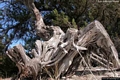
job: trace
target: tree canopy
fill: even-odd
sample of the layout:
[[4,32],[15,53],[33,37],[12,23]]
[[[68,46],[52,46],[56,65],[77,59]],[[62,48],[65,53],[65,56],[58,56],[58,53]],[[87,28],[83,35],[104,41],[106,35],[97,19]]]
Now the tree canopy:
[[[65,31],[70,27],[74,27],[80,29],[83,27],[84,27],[89,23],[94,20],[98,20],[104,25],[108,32],[111,36],[119,36],[120,32],[119,33],[120,25],[120,6],[119,2],[115,2],[107,3],[99,2],[96,0],[56,0],[35,0],[35,4],[37,8],[41,11],[44,21],[47,25],[55,25],[59,26]],[[34,17],[30,16],[33,14],[23,5],[24,4],[18,1],[20,0],[14,0],[4,1],[4,0],[0,2],[0,4],[2,7],[0,11],[2,16],[0,20],[0,24],[2,24],[1,30],[3,38],[3,42],[7,45],[8,45],[14,42],[14,40],[22,39],[23,40],[27,43],[26,44],[30,42],[30,43],[35,41],[35,40],[40,38],[36,36],[35,37],[34,24]],[[28,45],[27,46],[28,48]]]

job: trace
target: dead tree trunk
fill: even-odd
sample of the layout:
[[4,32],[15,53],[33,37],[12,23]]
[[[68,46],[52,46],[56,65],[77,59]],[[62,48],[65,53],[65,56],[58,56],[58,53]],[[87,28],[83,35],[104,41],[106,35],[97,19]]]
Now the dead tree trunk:
[[[32,0],[24,0],[24,4],[31,10],[32,10],[36,18],[36,24],[35,22],[36,27],[35,27],[37,35],[45,41],[36,40],[35,45],[35,49],[32,49],[31,54],[33,57],[34,58],[29,58],[26,54],[24,48],[23,49],[22,45],[18,45],[11,49],[10,49],[6,52],[9,57],[12,61],[16,63],[16,65],[18,68],[19,69],[18,78],[27,77],[31,77],[35,80],[39,79],[41,77],[42,73],[46,73],[47,74],[51,77],[58,78],[63,75],[70,70],[74,68],[72,67],[78,65],[76,64],[72,65],[78,60],[81,60],[87,67],[87,65],[92,66],[92,62],[97,62],[99,66],[100,65],[104,67],[117,68],[119,68],[120,64],[119,66],[118,54],[109,36],[104,28],[100,22],[96,21],[95,21],[91,23],[81,31],[76,29],[70,28],[68,29],[66,33],[65,33],[57,26],[46,26],[44,23],[39,11],[35,6]],[[79,58],[75,59],[77,55],[77,57]]]

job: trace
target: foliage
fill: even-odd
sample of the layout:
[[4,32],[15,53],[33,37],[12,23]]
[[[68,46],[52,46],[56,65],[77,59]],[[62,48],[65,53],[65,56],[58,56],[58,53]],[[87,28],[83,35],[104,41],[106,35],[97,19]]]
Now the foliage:
[[[4,46],[2,43],[2,37],[0,37],[0,64],[2,62],[2,58]],[[0,25],[0,27],[1,27],[1,26]]]
[[16,66],[15,65],[10,59],[9,57],[8,59],[8,55],[7,57],[5,53],[4,55],[4,47],[5,47],[2,43],[2,37],[0,37],[0,77],[10,77],[18,73],[16,72],[18,71]]
[[13,0],[9,1],[3,1],[3,4],[1,3],[2,6],[4,4],[3,8],[1,8],[3,19],[0,20],[0,24],[2,25],[1,29],[1,33],[3,38],[3,42],[5,45],[9,45],[13,43],[14,41],[12,40],[16,40],[21,39],[25,40],[25,41],[29,39],[34,38],[34,30],[32,26],[34,24],[30,22],[32,22],[32,21],[30,12],[29,12],[23,4],[18,2],[17,4],[15,1],[16,0]]
[[[79,29],[80,27],[85,27],[88,23],[92,22],[93,20],[99,20],[104,26],[107,30],[109,34],[112,36],[116,36],[117,33],[119,36],[120,32],[118,31],[120,27],[120,9],[119,9],[120,6],[119,3],[101,3],[94,0],[90,0],[88,1],[88,0],[81,0],[81,1],[80,0],[75,0],[73,1],[73,0],[68,0],[69,1],[62,0],[56,4],[58,6],[54,8],[57,9],[58,12],[59,12],[53,15],[52,15],[54,11],[54,10],[52,11],[49,14],[47,14],[47,16],[45,17],[45,22],[46,20],[51,20],[51,19],[54,19],[57,22],[51,21],[51,24],[56,25],[56,23],[59,23],[59,24],[57,24],[58,25],[62,27],[64,25],[64,23],[61,24],[61,23],[59,23],[60,22],[60,20],[63,21],[64,20],[64,18],[61,19],[58,16],[55,15],[61,14],[63,11],[64,13],[68,18],[69,19],[69,23],[72,23],[72,19],[74,19],[76,23],[76,24]],[[57,20],[57,18],[60,19],[60,20]],[[50,17],[50,16],[52,16]],[[55,18],[54,18],[55,17]],[[63,24],[63,25],[62,24]],[[69,25],[69,24],[68,25]],[[66,25],[65,26],[66,26]]]
[[[35,0],[35,4],[37,7],[41,12],[43,16],[44,20],[47,25],[55,25],[60,26],[65,32],[68,27],[74,27],[80,29],[83,27],[84,27],[89,23],[94,20],[99,20],[104,26],[107,30],[108,32],[111,36],[115,36],[120,34],[119,30],[120,26],[120,10],[119,8],[120,6],[118,2],[114,3],[116,2],[107,3],[97,2],[97,0],[58,0]],[[6,45],[8,44],[12,44],[10,43],[15,41],[12,40],[16,40],[21,39],[28,43],[26,44],[29,46],[28,44],[37,39],[39,39],[39,38],[35,36],[34,25],[34,18],[28,9],[20,2],[17,1],[19,0],[12,0],[8,1],[4,1],[0,3],[3,4],[8,4],[3,6],[5,7],[1,9],[3,17],[4,15],[3,19],[0,20],[0,23],[3,25],[1,29],[4,37],[3,40]]]
[[0,76],[6,78],[6,77],[10,77],[16,75],[18,71],[17,66],[16,68],[15,64],[10,60],[11,59],[6,56],[4,56],[2,62],[2,64],[0,64]]

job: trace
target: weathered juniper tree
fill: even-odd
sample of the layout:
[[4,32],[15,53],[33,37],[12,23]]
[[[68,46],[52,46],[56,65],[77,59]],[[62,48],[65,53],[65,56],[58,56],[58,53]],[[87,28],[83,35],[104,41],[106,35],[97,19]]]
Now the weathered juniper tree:
[[23,49],[22,45],[18,45],[6,51],[6,53],[13,62],[15,62],[17,67],[18,67],[19,71],[17,76],[16,79],[19,79],[31,77],[32,79],[33,80],[39,80],[44,74],[48,74],[50,78],[51,77],[55,79],[58,79],[66,74],[68,74],[68,75],[78,67],[81,63],[87,67],[93,66],[91,62],[95,62],[99,63],[96,65],[100,65],[107,68],[119,68],[120,64],[119,66],[118,54],[114,46],[114,45],[109,37],[109,36],[106,31],[102,25],[99,21],[93,21],[82,30],[78,30],[73,28],[70,28],[64,33],[59,26],[48,26],[44,23],[41,15],[39,11],[36,7],[34,3],[34,0],[22,0],[22,2],[26,5],[31,12],[33,12],[35,19],[35,28],[37,36],[39,36],[44,41],[38,40],[36,40],[35,44],[35,48],[33,49],[32,50],[30,54],[31,54],[32,58],[28,57],[25,52],[24,47]]

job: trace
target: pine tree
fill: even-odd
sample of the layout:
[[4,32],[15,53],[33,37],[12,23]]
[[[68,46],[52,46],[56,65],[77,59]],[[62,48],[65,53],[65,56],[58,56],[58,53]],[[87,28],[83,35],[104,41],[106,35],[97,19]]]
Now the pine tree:
[[[119,3],[101,3],[96,1],[98,0],[66,0],[68,1],[64,0],[35,0],[35,4],[36,6],[41,12],[43,16],[44,20],[47,25],[54,25],[59,26],[61,27],[63,31],[65,31],[70,27],[74,27],[80,29],[83,27],[87,26],[86,25],[94,20],[98,20],[104,25],[108,32],[111,36],[119,36],[120,34],[119,30],[120,28],[120,11],[119,7],[120,7]],[[4,34],[4,41],[2,41],[6,44],[11,44],[13,41],[14,40],[22,39],[23,40],[29,44],[28,42],[31,42],[37,39],[39,39],[39,37],[35,36],[34,25],[34,17],[31,17],[32,13],[28,10],[27,9],[21,2],[17,2],[13,0],[9,1],[3,1],[4,4],[8,4],[3,7],[5,8],[1,8],[3,18],[0,21],[2,22],[1,24],[3,25],[1,29],[3,31],[0,33]]]

